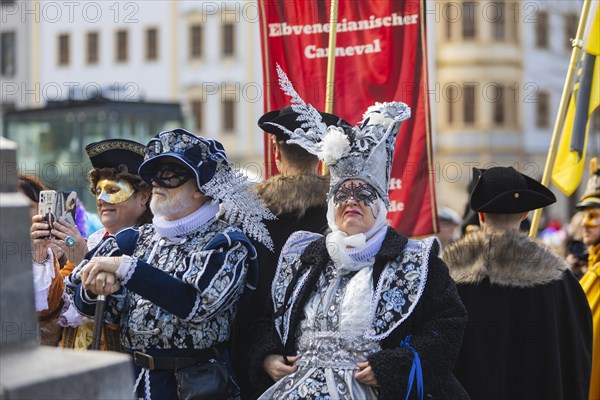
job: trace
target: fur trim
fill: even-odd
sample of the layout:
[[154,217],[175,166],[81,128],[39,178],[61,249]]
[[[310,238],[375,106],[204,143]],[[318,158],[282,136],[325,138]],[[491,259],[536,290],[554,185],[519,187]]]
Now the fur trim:
[[528,287],[545,284],[560,279],[563,273],[568,267],[565,261],[545,247],[529,239],[526,235],[514,232],[488,235],[482,232],[467,236],[458,242],[445,249],[442,257],[449,269],[450,274],[457,284],[478,284],[483,278],[488,278],[490,283],[503,286]]
[[306,175],[288,176],[276,175],[266,181],[256,184],[254,188],[270,210],[277,216],[284,214],[296,214],[298,218],[303,217],[307,210],[313,207],[327,207],[327,195],[329,191],[329,178],[315,175]]

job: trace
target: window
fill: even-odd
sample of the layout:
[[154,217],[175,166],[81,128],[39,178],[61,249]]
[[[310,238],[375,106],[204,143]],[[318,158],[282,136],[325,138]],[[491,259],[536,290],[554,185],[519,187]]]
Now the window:
[[234,24],[230,23],[226,23],[222,25],[222,41],[223,39],[222,53],[224,57],[234,57],[235,45],[234,28]]
[[158,30],[155,28],[151,28],[146,30],[146,60],[152,61],[158,59]]
[[201,132],[203,128],[203,107],[204,103],[200,100],[192,100],[191,103],[191,108],[193,116],[195,123],[195,130]]
[[128,58],[128,32],[124,30],[116,31],[116,62],[127,62]]
[[506,124],[513,128],[518,129],[519,123],[518,116],[519,118],[519,83],[515,81],[515,84],[505,87],[506,101]]
[[70,39],[68,34],[62,34],[58,36],[58,65],[69,65],[70,56],[69,52],[70,48]]
[[0,41],[1,49],[1,75],[9,77],[15,75],[16,71],[16,51],[15,32],[2,32]]
[[572,50],[572,45],[570,39],[574,38],[576,35],[579,22],[579,16],[576,14],[572,14],[570,13],[565,15],[564,19],[565,35],[565,48],[568,52]]
[[468,125],[475,124],[475,85],[470,84],[466,84],[464,87],[463,113],[463,122]]
[[233,98],[227,98],[222,101],[223,109],[222,115],[223,119],[222,124],[224,132],[229,133],[233,132],[235,129],[235,102]]
[[491,98],[493,106],[493,124],[501,126],[505,124],[506,120],[506,113],[505,104],[506,98],[504,88],[500,85],[494,85],[491,94]]
[[493,24],[493,39],[497,41],[502,41],[506,39],[506,4],[502,1],[497,1],[493,3],[495,7],[492,7],[497,13],[494,19],[492,20]]
[[446,39],[451,41],[452,37],[453,23],[456,19],[455,12],[455,4],[450,4],[448,3],[444,5],[444,10],[442,14],[443,18],[445,22],[445,31]]
[[457,92],[456,87],[452,86],[450,86],[449,88],[448,86],[447,97],[448,97],[447,102],[447,120],[448,124],[452,124],[455,122],[454,109],[457,98]]
[[476,38],[476,36],[475,9],[478,3],[470,2],[465,2],[462,6],[462,33],[463,39],[472,39]]
[[541,91],[537,93],[536,110],[536,126],[539,128],[550,128],[550,96],[548,92]]
[[535,33],[536,47],[542,49],[548,49],[549,45],[548,39],[549,39],[548,13],[544,11],[537,12],[537,18],[536,31]]
[[87,52],[86,60],[87,64],[97,64],[99,60],[98,53],[99,55],[99,37],[97,32],[91,32],[87,34],[86,40]]
[[189,54],[190,58],[201,58],[203,50],[202,41],[202,25],[194,25],[190,27],[190,39],[189,41],[190,45],[189,50]]
[[512,11],[507,11],[507,17],[505,20],[507,24],[508,32],[511,42],[518,44],[519,42],[519,16],[518,11],[522,5],[518,3],[511,2],[508,8]]

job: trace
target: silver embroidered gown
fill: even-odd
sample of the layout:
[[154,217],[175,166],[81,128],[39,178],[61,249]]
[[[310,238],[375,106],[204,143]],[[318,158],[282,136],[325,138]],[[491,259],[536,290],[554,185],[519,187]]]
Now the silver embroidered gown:
[[358,370],[357,362],[367,361],[367,356],[380,350],[379,343],[364,339],[363,335],[367,328],[373,295],[372,280],[372,261],[368,261],[366,266],[357,272],[353,272],[343,275],[337,273],[337,269],[331,261],[319,279],[316,291],[309,300],[304,309],[304,318],[297,333],[298,337],[298,368],[295,373],[288,375],[277,382],[260,396],[260,400],[269,399],[378,399],[374,388],[360,383],[353,377]]

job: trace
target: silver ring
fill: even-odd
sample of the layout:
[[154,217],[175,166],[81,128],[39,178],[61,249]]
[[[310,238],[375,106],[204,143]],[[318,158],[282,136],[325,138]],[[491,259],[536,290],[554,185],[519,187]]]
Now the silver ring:
[[64,240],[65,244],[69,247],[73,247],[75,243],[75,239],[73,237],[69,236],[66,236]]

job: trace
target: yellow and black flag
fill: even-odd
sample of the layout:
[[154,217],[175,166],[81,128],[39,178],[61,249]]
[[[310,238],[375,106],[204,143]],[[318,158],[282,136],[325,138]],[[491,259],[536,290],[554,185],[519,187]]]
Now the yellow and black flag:
[[600,105],[600,8],[596,8],[591,14],[592,18],[591,29],[588,30],[588,34],[577,76],[577,80],[573,88],[561,135],[559,147],[552,173],[552,181],[562,192],[569,196],[577,189],[581,180],[584,166],[588,135],[591,123],[591,115]]

